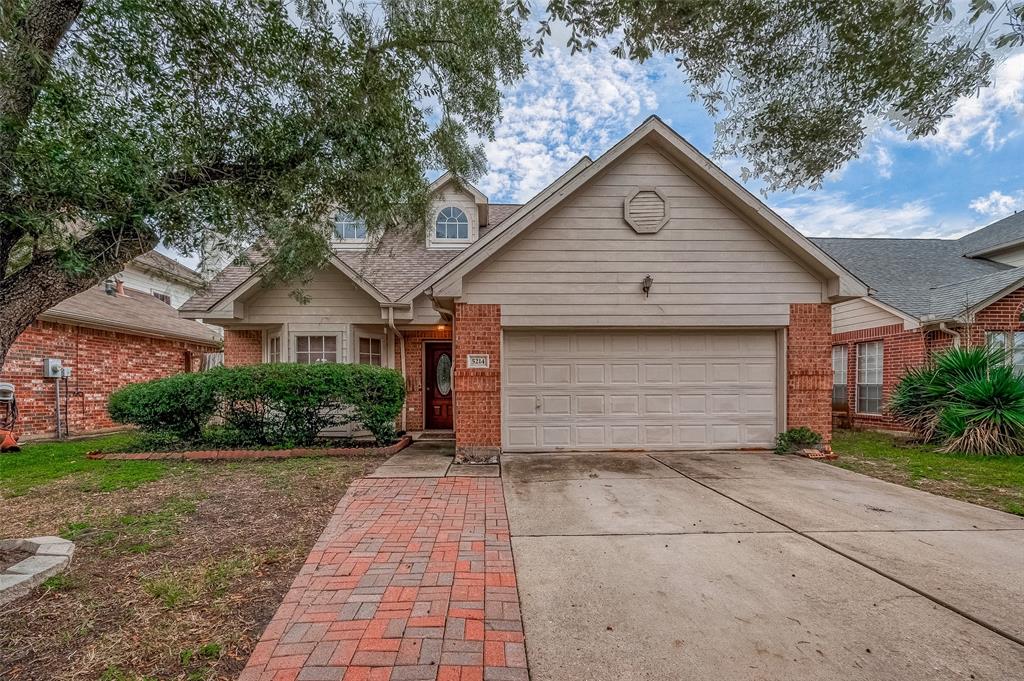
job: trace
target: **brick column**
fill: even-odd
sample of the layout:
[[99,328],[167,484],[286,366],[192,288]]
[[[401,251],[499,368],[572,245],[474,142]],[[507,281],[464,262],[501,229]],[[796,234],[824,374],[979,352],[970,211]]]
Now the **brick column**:
[[224,329],[224,366],[230,367],[262,363],[262,332],[258,330],[240,330]]
[[[479,305],[456,303],[453,345],[456,455],[458,461],[472,460],[476,461],[487,460],[497,456],[501,445],[501,357],[501,316],[500,305]],[[469,369],[466,365],[467,354],[485,354],[489,356],[489,367],[485,369]]]
[[831,304],[791,304],[790,309],[790,322],[787,332],[787,428],[805,426],[821,434],[826,445],[831,442],[831,395],[832,379],[831,356]]

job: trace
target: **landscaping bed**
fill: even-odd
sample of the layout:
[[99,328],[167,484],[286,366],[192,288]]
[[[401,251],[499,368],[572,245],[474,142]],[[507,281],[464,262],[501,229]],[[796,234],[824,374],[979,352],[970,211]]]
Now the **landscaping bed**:
[[990,456],[942,453],[937,446],[908,444],[891,435],[862,431],[837,430],[833,435],[832,448],[840,457],[830,464],[906,486],[1024,516],[1024,456]]
[[209,463],[140,460],[110,461],[87,459],[87,452],[131,447],[131,436],[119,435],[86,441],[30,444],[19,454],[5,455],[0,464],[0,487],[4,508],[3,537],[60,535],[77,543],[70,571],[53,577],[26,597],[9,604],[0,615],[0,679],[139,681],[146,679],[235,679],[349,482],[374,470],[386,457],[371,455]]

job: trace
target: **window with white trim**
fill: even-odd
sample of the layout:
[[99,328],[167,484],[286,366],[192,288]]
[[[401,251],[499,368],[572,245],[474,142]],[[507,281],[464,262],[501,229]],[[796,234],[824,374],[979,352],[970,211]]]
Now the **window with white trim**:
[[884,350],[882,340],[857,344],[857,358],[856,411],[861,414],[880,415],[882,411],[883,359]]
[[465,212],[456,206],[450,206],[441,210],[436,219],[434,236],[437,241],[464,241],[469,239],[469,221]]
[[378,366],[382,366],[382,339],[373,337],[359,337],[359,356],[358,361],[362,364],[369,364]]
[[337,238],[345,242],[361,243],[367,241],[367,229],[365,221],[347,213],[340,212],[336,215],[335,222],[335,234]]
[[159,291],[155,290],[150,290],[153,297],[168,305],[172,305],[172,300],[170,295],[164,292]]
[[332,335],[326,336],[300,335],[295,337],[296,343],[295,362],[302,364],[337,362],[337,337]]
[[267,359],[269,363],[280,363],[282,358],[281,351],[281,337],[277,335],[268,337],[268,350]]
[[837,406],[846,406],[848,402],[847,383],[847,371],[848,349],[846,345],[835,345],[832,349],[833,386],[832,403]]
[[992,331],[986,332],[986,346],[1002,350],[1006,352],[1006,361],[1018,372],[1024,375],[1024,332]]

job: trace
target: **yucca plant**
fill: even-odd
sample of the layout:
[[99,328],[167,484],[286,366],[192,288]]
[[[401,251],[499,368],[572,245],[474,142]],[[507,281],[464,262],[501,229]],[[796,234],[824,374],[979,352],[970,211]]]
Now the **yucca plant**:
[[981,347],[952,349],[937,355],[924,367],[908,371],[893,391],[888,407],[891,414],[914,431],[923,441],[942,443],[943,450],[983,454],[1009,453],[1024,454],[1024,379],[1006,365],[1006,354],[1003,350]]

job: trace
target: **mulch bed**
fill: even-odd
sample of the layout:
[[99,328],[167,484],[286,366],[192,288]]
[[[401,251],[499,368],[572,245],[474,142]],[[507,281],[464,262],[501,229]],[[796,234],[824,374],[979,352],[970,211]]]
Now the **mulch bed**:
[[179,452],[90,452],[87,456],[91,459],[118,460],[149,460],[194,461],[233,460],[252,459],[277,459],[307,457],[345,457],[366,455],[371,456],[391,456],[413,443],[411,436],[405,435],[394,444],[384,447],[341,447],[319,448],[298,448],[279,450],[261,450],[257,449],[239,450],[199,450]]
[[385,458],[378,455],[248,462],[243,467],[219,461],[201,466],[172,463],[167,476],[134,489],[100,492],[90,488],[85,477],[69,476],[14,498],[3,499],[4,537],[62,534],[75,541],[77,549],[69,572],[0,610],[0,677],[6,681],[129,681],[152,680],[210,681],[235,680],[350,481],[373,471]]

